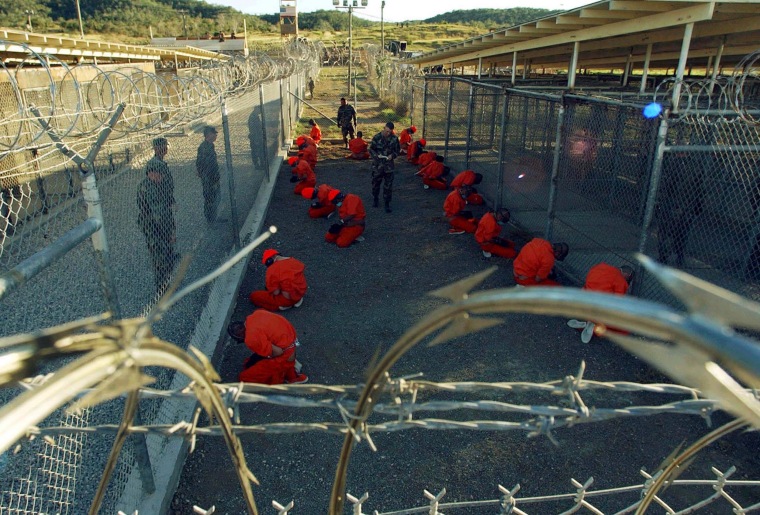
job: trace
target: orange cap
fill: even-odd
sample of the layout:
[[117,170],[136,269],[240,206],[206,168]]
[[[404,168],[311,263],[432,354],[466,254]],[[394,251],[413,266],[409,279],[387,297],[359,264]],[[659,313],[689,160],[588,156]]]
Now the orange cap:
[[302,197],[306,199],[312,199],[314,194],[315,188],[304,188],[301,193]]
[[420,139],[419,142],[422,146],[425,146],[426,144],[426,140],[424,139]]
[[279,254],[276,250],[272,249],[268,249],[264,251],[262,258],[262,264],[266,264],[266,261],[271,258]]
[[298,161],[298,157],[297,156],[293,156],[288,159],[288,163],[290,166],[294,166]]
[[414,133],[418,130],[417,129],[416,126],[412,125],[410,128],[411,132]]
[[328,201],[332,201],[340,194],[340,190],[334,189],[328,193]]

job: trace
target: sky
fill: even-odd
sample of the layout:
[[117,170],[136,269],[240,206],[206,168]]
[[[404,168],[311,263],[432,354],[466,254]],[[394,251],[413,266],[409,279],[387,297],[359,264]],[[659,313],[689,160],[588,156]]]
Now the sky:
[[[437,15],[456,10],[486,8],[492,8],[503,9],[515,7],[538,7],[546,9],[556,9],[567,10],[582,6],[593,2],[593,0],[543,0],[539,2],[526,0],[509,1],[501,0],[472,0],[465,2],[458,0],[386,0],[383,15],[385,21],[394,22],[426,19]],[[206,0],[210,3],[229,6],[247,14],[274,14],[279,13],[279,0]],[[297,0],[298,12],[310,12],[333,9],[332,0]],[[354,10],[354,15],[371,20],[381,21],[381,0],[369,0],[366,8]]]

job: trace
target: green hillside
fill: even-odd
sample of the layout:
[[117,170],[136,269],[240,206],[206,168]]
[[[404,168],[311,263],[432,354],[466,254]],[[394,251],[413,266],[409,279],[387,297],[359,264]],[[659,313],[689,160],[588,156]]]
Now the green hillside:
[[559,12],[545,9],[518,7],[506,9],[490,9],[456,10],[423,20],[427,23],[452,23],[459,24],[478,25],[487,28],[498,28],[516,25]]

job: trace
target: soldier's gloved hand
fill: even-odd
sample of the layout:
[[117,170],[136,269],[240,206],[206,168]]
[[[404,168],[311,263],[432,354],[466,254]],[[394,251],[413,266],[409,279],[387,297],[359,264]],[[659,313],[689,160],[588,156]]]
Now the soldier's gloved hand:
[[299,177],[295,175],[293,175],[292,177],[291,175],[290,182],[293,183],[294,183],[299,181]]
[[332,224],[328,230],[328,233],[334,235],[339,234],[343,226],[340,224]]

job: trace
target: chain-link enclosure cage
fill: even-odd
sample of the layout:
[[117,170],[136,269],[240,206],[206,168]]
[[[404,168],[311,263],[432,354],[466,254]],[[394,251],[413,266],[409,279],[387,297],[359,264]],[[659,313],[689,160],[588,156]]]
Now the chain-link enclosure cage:
[[[306,81],[318,73],[318,47],[303,40],[286,44],[277,54],[199,63],[176,70],[175,63],[71,66],[31,52],[28,61],[15,68],[3,63],[0,85],[0,262],[5,273],[2,291],[2,336],[31,331],[109,311],[123,318],[146,316],[177,276],[183,258],[189,258],[180,286],[206,276],[228,258],[248,235],[244,224],[271,166],[276,164],[301,111]],[[79,434],[33,440],[0,457],[0,502],[4,513],[77,513],[93,499],[114,436]],[[215,282],[186,296],[152,326],[155,335],[186,349],[191,345],[212,356],[231,301],[229,292]],[[153,477],[168,445],[165,437],[143,436],[128,439],[101,506],[104,512],[131,511],[163,478]],[[125,402],[119,399],[80,412],[52,414],[42,425],[117,424]],[[196,402],[174,399],[141,401],[138,418],[147,423],[174,424],[191,416]],[[55,254],[57,258],[31,279],[13,282],[14,270],[24,270],[30,257]],[[147,370],[157,388],[184,388],[188,378],[163,369]],[[117,121],[91,164],[86,157],[112,119]],[[102,217],[84,237],[71,235],[100,212]],[[19,394],[19,389],[3,393],[4,402]],[[69,246],[62,251],[54,245],[63,241]]]
[[[572,249],[561,270],[581,286],[590,267],[602,261],[615,265],[634,265],[636,251],[754,299],[757,295],[756,282],[760,273],[760,238],[755,230],[758,192],[756,129],[751,113],[757,91],[756,83],[745,66],[738,76],[718,82],[684,82],[676,89],[674,80],[656,80],[655,99],[667,106],[677,104],[680,112],[653,118],[644,117],[642,109],[652,98],[624,92],[619,84],[601,82],[590,77],[578,77],[580,93],[540,91],[542,86],[556,86],[556,80],[529,79],[512,88],[511,81],[496,78],[479,80],[453,76],[425,76],[423,85],[397,71],[387,82],[404,85],[408,96],[416,99],[415,123],[422,126],[428,149],[444,155],[454,174],[468,168],[484,175],[480,189],[491,206],[510,208],[513,223],[529,233],[555,241],[566,241]],[[639,270],[632,290],[636,295],[675,304],[679,302]],[[681,91],[677,102],[668,97],[676,90]]]

